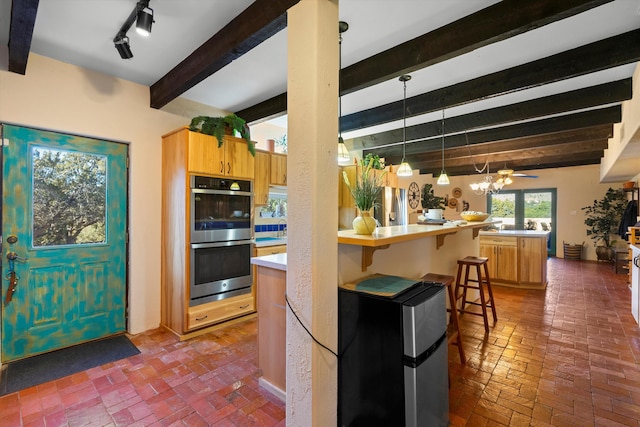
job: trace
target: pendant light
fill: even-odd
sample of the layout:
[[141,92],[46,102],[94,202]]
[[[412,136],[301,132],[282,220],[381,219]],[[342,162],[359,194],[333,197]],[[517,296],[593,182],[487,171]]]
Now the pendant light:
[[449,185],[450,181],[445,171],[444,166],[444,148],[445,150],[444,142],[445,138],[444,127],[444,110],[443,108],[442,115],[442,168],[441,173],[437,181],[438,186],[439,185]]
[[411,75],[403,75],[399,77],[399,81],[403,82],[404,89],[403,104],[403,154],[401,163],[397,172],[397,176],[404,177],[412,176],[413,171],[409,164],[405,161],[406,131],[406,82],[411,79]]
[[339,25],[339,74],[338,78],[339,82],[338,86],[339,90],[339,119],[338,123],[339,127],[338,150],[337,160],[340,165],[345,165],[351,162],[350,154],[342,137],[341,130],[341,99],[340,84],[341,62],[341,53],[342,33],[347,31],[349,26],[346,22],[340,20]]

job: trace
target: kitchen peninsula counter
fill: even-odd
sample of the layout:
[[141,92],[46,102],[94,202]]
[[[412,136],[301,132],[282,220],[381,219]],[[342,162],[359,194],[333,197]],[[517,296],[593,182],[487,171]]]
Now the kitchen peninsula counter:
[[430,237],[435,237],[437,250],[444,245],[444,238],[461,230],[472,230],[472,240],[477,237],[481,229],[495,223],[494,221],[482,221],[480,222],[454,222],[443,225],[427,225],[413,224],[397,226],[379,227],[370,235],[357,235],[352,229],[346,230],[342,230],[338,232],[338,244],[355,245],[362,247],[362,271],[366,271],[368,267],[372,264],[373,253],[379,249],[387,249],[392,244],[400,243]]

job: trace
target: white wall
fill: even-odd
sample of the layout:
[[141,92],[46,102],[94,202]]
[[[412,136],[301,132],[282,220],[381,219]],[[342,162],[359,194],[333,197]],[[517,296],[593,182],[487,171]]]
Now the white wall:
[[161,200],[161,135],[188,124],[190,119],[149,108],[149,87],[118,79],[31,53],[25,76],[0,70],[0,122],[8,123],[130,143],[130,214],[129,325],[128,332],[135,333],[158,327],[160,322],[160,242]]
[[[563,242],[580,244],[585,241],[585,248],[583,252],[583,259],[596,260],[596,256],[593,241],[586,234],[586,227],[584,223],[584,213],[581,208],[592,204],[594,200],[602,198],[609,187],[616,189],[622,187],[622,183],[613,183],[599,184],[599,177],[600,169],[599,165],[582,166],[528,171],[529,175],[537,175],[539,178],[514,178],[514,183],[505,188],[512,190],[539,188],[557,188],[557,220],[555,226],[557,231],[556,254],[559,258],[563,256]],[[437,196],[451,195],[453,187],[461,187],[463,194],[459,201],[466,200],[470,203],[470,210],[486,211],[486,197],[475,195],[468,185],[479,180],[480,175],[458,176],[449,177],[452,183],[448,186],[440,186],[436,185],[437,178],[430,175],[420,175],[414,170],[414,176],[406,178],[399,178],[399,186],[406,189],[412,181],[417,182],[421,188],[426,183],[432,183]],[[446,208],[444,214],[447,219],[459,218],[459,212]],[[618,245],[624,246],[622,239],[618,238]]]

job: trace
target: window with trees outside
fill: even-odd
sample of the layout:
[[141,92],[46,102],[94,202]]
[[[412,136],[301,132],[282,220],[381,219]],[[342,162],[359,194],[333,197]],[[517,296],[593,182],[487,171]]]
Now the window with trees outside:
[[106,156],[69,151],[32,147],[32,227],[34,247],[106,243],[106,202],[107,160]]
[[488,204],[487,208],[493,219],[502,221],[499,227],[504,230],[530,230],[549,231],[548,249],[550,255],[555,255],[556,233],[554,227],[556,220],[556,188],[552,189],[535,189],[504,191],[490,195],[487,200]]

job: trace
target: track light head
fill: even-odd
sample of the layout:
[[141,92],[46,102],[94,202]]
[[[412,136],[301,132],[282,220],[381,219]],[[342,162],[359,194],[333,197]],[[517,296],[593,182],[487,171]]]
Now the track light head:
[[153,17],[153,10],[148,6],[148,2],[142,2],[142,1],[138,3],[138,9],[136,21],[136,31],[141,35],[146,37],[151,33],[152,23],[154,22]]
[[114,39],[114,45],[120,55],[122,59],[129,59],[133,57],[133,54],[130,48],[129,42],[129,38],[124,33],[119,33]]

